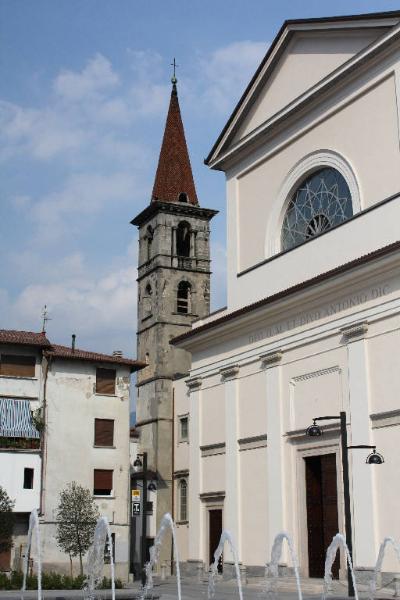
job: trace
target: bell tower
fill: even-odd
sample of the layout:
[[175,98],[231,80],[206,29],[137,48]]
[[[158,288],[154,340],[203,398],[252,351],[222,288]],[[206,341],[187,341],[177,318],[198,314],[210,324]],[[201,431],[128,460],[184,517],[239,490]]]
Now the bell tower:
[[[178,100],[177,81],[174,75],[167,119],[150,204],[131,222],[139,229],[138,294],[137,352],[138,360],[146,361],[149,365],[138,373],[137,386],[137,421],[136,426],[140,433],[140,450],[148,453],[148,469],[156,474],[157,482],[156,522],[158,526],[163,515],[172,511],[173,437],[173,412],[172,383],[175,377],[189,372],[191,358],[188,352],[170,345],[170,339],[189,330],[193,321],[209,315],[210,297],[210,252],[209,247],[210,221],[217,211],[200,207],[193,177]],[[166,547],[162,552],[162,560],[170,560],[170,552]]]

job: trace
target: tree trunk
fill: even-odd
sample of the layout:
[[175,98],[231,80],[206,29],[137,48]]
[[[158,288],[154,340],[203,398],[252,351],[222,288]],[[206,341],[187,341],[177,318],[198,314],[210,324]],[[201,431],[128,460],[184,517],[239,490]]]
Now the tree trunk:
[[73,569],[72,556],[73,555],[69,554],[70,562],[70,575],[72,579],[73,577]]
[[80,575],[83,576],[83,564],[82,557],[82,553],[80,550],[79,554],[80,566]]

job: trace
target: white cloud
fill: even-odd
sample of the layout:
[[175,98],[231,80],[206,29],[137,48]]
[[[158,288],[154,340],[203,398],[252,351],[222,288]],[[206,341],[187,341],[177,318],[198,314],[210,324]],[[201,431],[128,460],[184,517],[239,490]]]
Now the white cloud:
[[60,190],[51,192],[36,202],[31,210],[31,217],[38,227],[35,238],[43,242],[59,241],[61,236],[71,229],[75,232],[85,230],[85,220],[101,212],[105,207],[112,206],[116,208],[123,202],[130,201],[135,197],[141,187],[136,184],[134,175],[125,171],[106,174],[96,172],[90,172],[74,174],[69,177],[63,182],[63,186]]
[[[49,338],[55,343],[69,344],[72,332],[77,334],[77,345],[83,348],[111,353],[115,349],[121,349],[131,356],[135,354],[135,343],[134,338],[136,306],[136,242],[128,247],[125,255],[121,257],[113,257],[108,264],[93,270],[87,266],[81,254],[66,256],[57,266],[57,274],[53,274],[52,281],[40,283],[33,283],[24,287],[12,302],[5,289],[0,289],[0,308],[2,316],[1,327],[13,327],[22,329],[39,330],[43,305],[47,305],[51,319],[47,328]],[[32,267],[37,263],[33,260]],[[29,261],[29,257],[24,258]]]
[[98,52],[94,57],[89,60],[87,64],[81,72],[76,72],[69,70],[62,71],[56,78],[53,85],[55,92],[61,97],[69,101],[78,101],[115,87],[119,82],[119,77],[113,69],[110,61]]
[[25,108],[6,102],[0,102],[1,142],[3,149],[0,155],[1,160],[6,160],[18,154],[27,155],[40,160],[47,160],[67,152],[73,152],[80,148],[87,139],[87,131],[71,120],[61,110],[57,110],[53,107],[46,107],[42,109]]
[[204,74],[205,84],[207,88],[203,99],[210,104],[216,110],[223,113],[232,108],[244,91],[247,84],[266,52],[268,46],[265,42],[239,41],[218,49],[207,56],[200,58],[201,69]]

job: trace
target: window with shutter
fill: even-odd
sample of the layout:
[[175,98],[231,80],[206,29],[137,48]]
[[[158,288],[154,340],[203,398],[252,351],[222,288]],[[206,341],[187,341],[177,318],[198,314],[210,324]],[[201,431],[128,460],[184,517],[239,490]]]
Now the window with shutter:
[[114,420],[108,419],[95,419],[95,429],[94,446],[113,447],[114,443]]
[[99,394],[111,395],[115,395],[115,387],[116,373],[115,369],[97,368],[96,373],[96,393]]
[[109,496],[112,494],[113,484],[113,470],[94,469],[94,488],[93,495]]
[[28,377],[35,377],[35,370],[36,358],[33,356],[5,355],[3,353],[1,356],[0,369],[0,375],[5,376]]

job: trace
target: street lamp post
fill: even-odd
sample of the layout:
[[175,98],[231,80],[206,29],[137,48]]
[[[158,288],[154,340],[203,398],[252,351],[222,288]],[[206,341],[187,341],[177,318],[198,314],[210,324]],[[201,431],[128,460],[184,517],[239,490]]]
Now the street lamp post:
[[[142,467],[142,481],[143,485],[142,500],[142,524],[141,547],[140,565],[141,567],[141,581],[143,587],[146,582],[146,576],[145,569],[147,549],[147,491],[155,491],[156,488],[152,480],[147,487],[148,466],[147,459],[147,452],[137,453],[137,457],[134,463],[134,467],[138,468]],[[142,457],[142,461],[140,460],[140,456]]]
[[[345,411],[341,411],[338,416],[328,416],[318,417],[313,419],[313,425],[307,428],[306,433],[310,437],[322,436],[322,431],[315,421],[336,420],[340,420],[341,451],[344,501],[345,523],[345,527],[346,541],[351,561],[353,562],[352,533],[349,475],[348,449],[371,449],[373,450],[367,458],[367,464],[380,464],[384,462],[383,456],[376,452],[376,446],[363,445],[347,446],[347,420]],[[347,569],[348,589],[348,597],[354,597],[355,593],[350,568]]]

